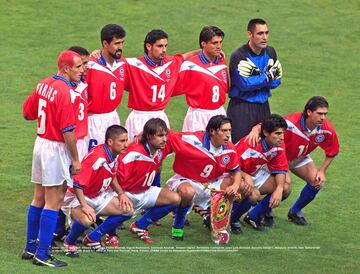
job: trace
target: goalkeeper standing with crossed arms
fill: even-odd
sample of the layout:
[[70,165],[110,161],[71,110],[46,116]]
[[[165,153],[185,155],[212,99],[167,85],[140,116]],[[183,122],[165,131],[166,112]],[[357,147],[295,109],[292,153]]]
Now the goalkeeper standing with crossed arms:
[[229,93],[230,100],[228,105],[227,114],[232,120],[233,129],[232,132],[232,142],[235,143],[250,132],[253,126],[270,116],[270,109],[268,99],[271,95],[271,89],[275,89],[281,84],[282,68],[276,54],[275,49],[267,45],[269,34],[269,29],[266,22],[262,19],[257,18],[249,21],[247,29],[248,37],[248,43],[237,49],[232,54],[230,60],[230,71],[231,85]]

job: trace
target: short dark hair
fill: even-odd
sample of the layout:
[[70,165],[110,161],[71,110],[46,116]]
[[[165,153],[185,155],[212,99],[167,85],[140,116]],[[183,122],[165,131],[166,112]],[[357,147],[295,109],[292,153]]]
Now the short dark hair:
[[308,117],[307,112],[307,110],[314,111],[319,108],[322,107],[328,108],[329,106],[328,102],[327,101],[324,97],[320,96],[312,96],[307,102],[304,108],[303,114],[306,119]]
[[148,43],[151,45],[153,45],[157,40],[164,39],[168,39],[168,34],[162,30],[158,29],[154,29],[147,33],[146,37],[145,35],[144,44],[144,51],[147,55],[148,51],[146,47],[147,42]]
[[224,115],[218,115],[211,117],[211,118],[208,123],[206,127],[206,131],[209,135],[211,131],[212,130],[217,131],[222,125],[228,123],[232,124],[232,122],[230,118]]
[[119,25],[115,24],[110,24],[106,25],[102,28],[100,36],[101,36],[101,43],[103,46],[103,40],[107,41],[107,43],[111,43],[111,42],[113,39],[114,38],[120,39],[125,37],[126,35],[124,28]]
[[163,120],[159,118],[152,118],[146,122],[144,126],[143,131],[141,138],[140,143],[144,145],[147,143],[151,136],[154,136],[157,132],[161,131],[160,132],[164,131],[167,132],[168,130],[168,128],[164,120]]
[[285,131],[287,128],[287,124],[284,118],[281,116],[277,114],[272,114],[262,122],[261,126],[261,130],[260,134],[262,138],[265,138],[265,136],[263,132],[264,130],[270,134],[280,128],[283,128]]
[[114,140],[117,137],[122,134],[127,133],[127,129],[122,126],[118,125],[113,125],[109,127],[108,127],[106,131],[105,138],[105,144],[107,144],[107,141],[110,139]]
[[215,36],[219,36],[223,39],[225,35],[223,31],[219,28],[215,26],[205,26],[201,31],[199,37],[199,42],[200,48],[202,47],[201,44],[202,42],[206,42],[211,41],[211,39]]
[[77,53],[81,56],[88,56],[90,55],[88,51],[86,51],[88,50],[84,48],[79,46],[73,46],[68,49],[69,50],[70,50]]
[[252,34],[257,24],[263,25],[267,25],[266,21],[260,18],[253,18],[255,19],[251,19],[248,23],[247,30],[251,32]]

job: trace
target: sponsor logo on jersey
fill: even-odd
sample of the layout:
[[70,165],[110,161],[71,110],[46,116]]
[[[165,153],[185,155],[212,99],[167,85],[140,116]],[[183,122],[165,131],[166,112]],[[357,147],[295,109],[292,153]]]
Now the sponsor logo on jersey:
[[171,73],[170,69],[166,69],[165,73],[167,78],[170,78],[171,74]]
[[221,160],[224,165],[227,165],[230,161],[230,157],[227,155],[226,155],[222,157]]
[[319,143],[323,142],[325,140],[325,136],[322,134],[317,136],[316,135],[315,140],[318,144]]

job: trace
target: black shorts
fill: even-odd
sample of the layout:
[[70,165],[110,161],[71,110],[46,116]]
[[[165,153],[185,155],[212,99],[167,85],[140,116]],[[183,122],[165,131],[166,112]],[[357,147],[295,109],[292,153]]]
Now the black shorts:
[[230,99],[229,104],[227,110],[227,115],[232,121],[232,141],[235,145],[241,138],[247,135],[251,131],[252,127],[261,122],[270,116],[270,109],[268,101],[264,103],[251,103],[246,101],[235,99]]

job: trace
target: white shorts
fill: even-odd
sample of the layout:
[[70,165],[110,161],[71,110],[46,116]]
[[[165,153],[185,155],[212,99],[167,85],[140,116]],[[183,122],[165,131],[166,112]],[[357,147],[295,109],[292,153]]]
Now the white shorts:
[[105,135],[107,128],[114,124],[119,125],[120,125],[120,119],[116,111],[117,110],[114,111],[109,113],[99,114],[89,114],[88,119],[88,132],[89,130],[88,137],[88,150],[97,145],[102,144],[105,142]]
[[62,185],[64,181],[71,182],[70,170],[71,160],[69,156],[67,147],[65,143],[50,140],[42,138],[38,136],[35,141],[33,153],[32,166],[32,175],[31,180],[33,183],[40,184],[47,187],[54,186]]
[[134,208],[134,216],[139,213],[142,209],[150,208],[155,206],[157,200],[162,188],[154,186],[151,186],[149,189],[143,192],[139,193],[135,193],[125,192],[126,196],[132,201]]
[[142,111],[132,110],[127,119],[125,125],[125,127],[128,131],[128,136],[129,140],[133,140],[135,137],[137,135],[143,131],[143,128],[146,122],[152,118],[159,118],[165,121],[166,124],[168,128],[170,128],[170,124],[168,118],[166,114],[163,110],[159,111]]
[[189,107],[186,115],[184,119],[183,127],[182,131],[185,132],[190,132],[203,131],[205,130],[208,123],[211,118],[212,117],[216,115],[226,115],[225,109],[222,105],[219,109],[211,110],[196,108]]
[[88,152],[88,142],[87,137],[82,137],[84,138],[78,139],[76,144],[79,158],[80,161],[82,161],[82,160]]
[[306,156],[298,158],[293,160],[288,163],[290,169],[294,169],[299,168],[306,165],[307,164],[313,161],[310,155],[306,155]]
[[261,187],[271,175],[271,174],[268,170],[260,169],[255,176],[252,176],[254,186],[258,189],[261,188]]
[[210,195],[211,189],[213,189],[220,190],[221,184],[225,176],[223,176],[209,183],[207,186],[198,182],[188,179],[177,174],[174,175],[174,176],[169,179],[166,183],[167,187],[171,190],[173,191],[177,191],[178,187],[183,183],[189,183],[193,186],[195,190],[195,194],[193,200],[193,204],[197,205],[203,209],[207,209],[210,205]]
[[[99,196],[92,198],[85,196],[84,195],[85,199],[89,206],[91,206],[98,215],[108,204],[109,204],[112,199],[112,198],[117,196],[116,192],[111,189],[111,188],[106,191],[102,192]],[[62,206],[61,209],[70,219],[71,217],[71,209],[74,208],[78,207],[80,204],[77,198],[76,199],[76,195],[68,190],[65,194],[64,201]]]

